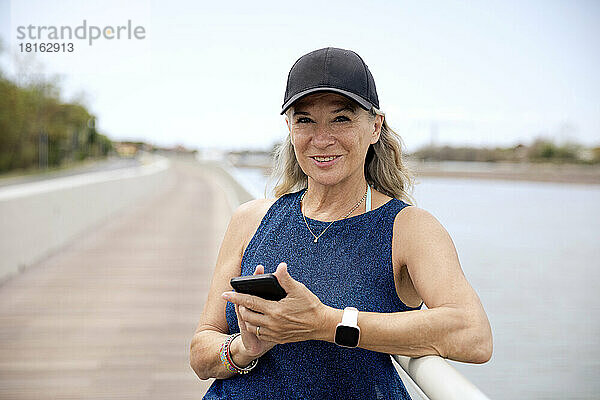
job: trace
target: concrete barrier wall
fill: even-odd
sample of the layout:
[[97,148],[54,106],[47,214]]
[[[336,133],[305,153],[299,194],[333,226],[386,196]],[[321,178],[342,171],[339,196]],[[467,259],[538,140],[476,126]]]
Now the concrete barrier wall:
[[158,193],[167,188],[171,178],[168,159],[161,157],[153,157],[147,164],[137,167],[79,175],[20,185],[13,185],[0,189],[0,282],[43,259],[72,240],[78,235],[116,214],[124,208],[149,195]]

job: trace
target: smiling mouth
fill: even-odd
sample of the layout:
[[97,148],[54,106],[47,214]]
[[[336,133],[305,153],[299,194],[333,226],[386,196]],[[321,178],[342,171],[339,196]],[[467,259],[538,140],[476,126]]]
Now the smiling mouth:
[[310,158],[312,158],[317,161],[320,162],[326,162],[331,161],[339,157],[340,156],[314,156]]

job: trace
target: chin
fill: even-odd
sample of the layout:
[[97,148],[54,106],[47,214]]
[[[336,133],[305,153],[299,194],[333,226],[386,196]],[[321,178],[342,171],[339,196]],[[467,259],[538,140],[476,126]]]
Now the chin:
[[310,176],[312,180],[322,185],[331,186],[339,183],[343,180],[337,173],[333,172],[329,173],[321,171],[318,171],[311,176]]
[[328,169],[323,169],[315,166],[311,164],[307,165],[300,165],[302,170],[313,181],[322,185],[329,186],[335,185],[343,181],[348,176],[344,176],[344,172],[342,166],[338,165]]

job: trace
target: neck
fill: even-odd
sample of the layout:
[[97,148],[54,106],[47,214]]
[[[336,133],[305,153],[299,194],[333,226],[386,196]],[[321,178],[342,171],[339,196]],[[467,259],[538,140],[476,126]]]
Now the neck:
[[[302,201],[303,212],[307,217],[324,221],[330,221],[342,218],[363,198],[367,185],[366,180],[363,175],[352,180],[334,185],[324,185],[317,182],[309,177],[308,184],[308,189]],[[359,214],[365,211],[365,200],[349,215]]]

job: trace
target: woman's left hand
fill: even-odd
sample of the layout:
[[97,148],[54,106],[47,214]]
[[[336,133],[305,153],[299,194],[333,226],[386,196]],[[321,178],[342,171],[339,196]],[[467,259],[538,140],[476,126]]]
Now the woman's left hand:
[[319,339],[322,333],[326,312],[328,307],[302,283],[293,279],[287,271],[287,264],[282,262],[278,266],[274,274],[282,287],[287,293],[286,297],[278,301],[265,300],[260,297],[236,292],[226,292],[222,294],[225,299],[239,306],[239,312],[249,331],[256,332],[256,327],[260,326],[260,339],[281,344],[294,342]]

